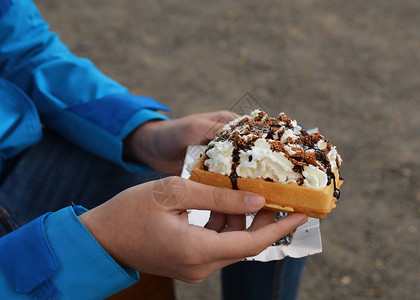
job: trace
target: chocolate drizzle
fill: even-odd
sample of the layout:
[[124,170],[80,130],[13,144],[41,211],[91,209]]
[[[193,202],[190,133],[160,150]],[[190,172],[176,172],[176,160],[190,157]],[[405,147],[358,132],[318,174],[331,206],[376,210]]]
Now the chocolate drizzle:
[[332,178],[334,188],[333,192],[333,196],[338,200],[340,197],[341,192],[340,191],[337,187],[335,175],[333,172],[331,172],[327,174],[327,179],[328,179],[327,183],[328,185],[331,184],[331,180]]
[[238,189],[237,181],[238,175],[237,176],[236,171],[233,171],[229,176],[230,179],[232,184],[232,189],[238,190],[236,189]]
[[[332,181],[334,185],[333,196],[338,199],[341,191],[337,188],[335,176],[332,170],[328,154],[332,147],[328,140],[318,133],[309,134],[306,130],[301,129],[294,120],[290,119],[284,114],[280,114],[278,118],[271,118],[263,112],[258,112],[250,117],[244,117],[235,122],[231,122],[220,131],[215,138],[215,142],[223,142],[227,140],[231,141],[234,148],[232,154],[232,168],[229,176],[233,189],[238,189],[237,182],[238,175],[236,169],[240,161],[240,152],[247,152],[255,145],[255,141],[261,138],[265,139],[270,145],[272,152],[280,152],[294,165],[293,171],[303,176],[299,178],[295,181],[300,186],[304,184],[304,178],[303,174],[305,166],[312,165],[319,169],[327,174],[328,182],[328,186]],[[252,155],[248,155],[248,160],[250,163],[254,159]],[[340,163],[337,157],[335,161],[338,167]],[[268,181],[273,181],[273,178],[263,178]],[[318,147],[320,141],[323,148]],[[285,149],[286,146],[290,148]]]

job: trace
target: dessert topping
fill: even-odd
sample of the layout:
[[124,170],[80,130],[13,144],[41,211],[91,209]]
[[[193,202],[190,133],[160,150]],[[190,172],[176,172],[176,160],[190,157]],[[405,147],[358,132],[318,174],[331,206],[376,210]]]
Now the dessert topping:
[[[314,188],[321,189],[330,184],[332,178],[335,186],[335,179],[333,171],[341,165],[341,159],[335,147],[319,133],[310,134],[299,126],[295,120],[290,119],[282,112],[277,119],[270,117],[262,111],[254,110],[251,114],[240,117],[225,125],[213,141],[209,143],[206,153],[205,167],[210,171],[219,173],[230,177],[235,188],[237,177],[252,178],[261,178],[271,181],[285,183],[293,183]],[[339,191],[335,188],[334,196],[339,196]]]

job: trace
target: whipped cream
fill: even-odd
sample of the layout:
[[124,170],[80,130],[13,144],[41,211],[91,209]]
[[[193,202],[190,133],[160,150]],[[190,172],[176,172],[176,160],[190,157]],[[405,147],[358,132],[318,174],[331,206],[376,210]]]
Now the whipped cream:
[[295,120],[287,118],[285,114],[281,113],[278,118],[272,118],[257,109],[248,114],[238,118],[225,125],[212,142],[210,142],[206,151],[207,158],[204,163],[208,171],[218,173],[232,177],[253,178],[262,178],[266,180],[282,183],[292,183],[318,189],[322,189],[332,182],[330,178],[334,176],[333,171],[341,165],[342,160],[335,147],[330,144],[328,140],[318,133],[309,134],[299,126]]
[[215,142],[213,141],[209,143],[209,146],[213,146],[206,152],[209,161],[212,161],[207,166],[209,171],[212,172],[219,173],[225,175],[230,175],[232,171],[232,155],[234,148],[233,143],[228,140],[220,142]]
[[283,152],[273,152],[270,145],[265,139],[261,138],[255,141],[254,147],[247,151],[240,150],[240,155],[239,163],[236,168],[236,172],[238,176],[246,178],[269,178],[277,182],[285,182],[283,183],[296,182],[296,178],[302,178],[301,175],[293,171],[294,164],[288,160]]

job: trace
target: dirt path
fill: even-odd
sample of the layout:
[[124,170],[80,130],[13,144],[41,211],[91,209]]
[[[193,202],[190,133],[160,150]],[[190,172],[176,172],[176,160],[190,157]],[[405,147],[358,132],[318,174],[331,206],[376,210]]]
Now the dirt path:
[[[322,224],[324,253],[310,258],[303,281],[299,299],[420,299],[420,200],[419,179],[420,160],[418,155],[420,118],[420,36],[420,2],[412,0],[394,1],[310,1],[212,1],[183,1],[83,0],[63,1],[42,0],[38,3],[45,17],[73,51],[92,60],[102,69],[137,93],[151,96],[172,107],[171,118],[195,112],[227,109],[248,90],[273,115],[282,111],[309,127],[316,127],[336,145],[343,158],[342,174],[345,181],[338,207]],[[217,276],[202,285],[210,299],[217,299]],[[207,299],[196,293],[187,299]],[[182,284],[182,295],[187,295],[189,287]]]

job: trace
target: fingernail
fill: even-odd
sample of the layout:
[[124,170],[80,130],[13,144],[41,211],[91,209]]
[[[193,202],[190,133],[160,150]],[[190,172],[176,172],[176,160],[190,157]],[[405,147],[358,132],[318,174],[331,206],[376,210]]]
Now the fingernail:
[[265,201],[263,197],[258,195],[251,194],[247,194],[245,198],[245,202],[246,202],[248,206],[254,207],[258,207],[262,206]]

